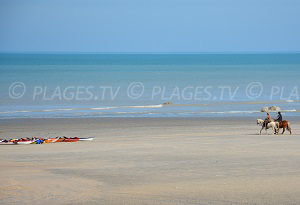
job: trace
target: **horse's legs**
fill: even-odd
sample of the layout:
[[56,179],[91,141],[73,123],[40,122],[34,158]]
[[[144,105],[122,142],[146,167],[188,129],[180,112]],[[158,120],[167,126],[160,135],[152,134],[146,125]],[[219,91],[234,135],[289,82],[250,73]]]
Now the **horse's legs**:
[[284,125],[282,135],[285,131],[285,127]]
[[292,134],[290,125],[288,124],[287,128],[290,133],[291,134]]
[[261,134],[261,133],[264,128],[263,126],[260,131],[260,136]]

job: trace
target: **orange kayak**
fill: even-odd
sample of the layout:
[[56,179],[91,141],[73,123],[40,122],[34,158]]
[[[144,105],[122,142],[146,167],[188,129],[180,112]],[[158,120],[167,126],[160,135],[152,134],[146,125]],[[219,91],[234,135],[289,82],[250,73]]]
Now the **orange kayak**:
[[45,140],[44,139],[44,143],[52,143],[57,141],[57,139],[55,138],[50,138]]
[[44,140],[44,143],[51,143],[53,141],[50,139],[46,139],[48,140]]

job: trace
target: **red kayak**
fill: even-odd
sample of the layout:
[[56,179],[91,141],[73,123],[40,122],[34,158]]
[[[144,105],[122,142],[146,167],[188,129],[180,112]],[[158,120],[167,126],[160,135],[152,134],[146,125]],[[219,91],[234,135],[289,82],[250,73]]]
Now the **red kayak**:
[[72,139],[66,138],[68,139],[65,139],[61,142],[78,142],[80,140],[78,139]]

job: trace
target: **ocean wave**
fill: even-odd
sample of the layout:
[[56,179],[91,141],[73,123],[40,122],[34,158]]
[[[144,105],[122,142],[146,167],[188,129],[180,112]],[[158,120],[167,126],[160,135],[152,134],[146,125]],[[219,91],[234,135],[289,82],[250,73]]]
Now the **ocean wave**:
[[8,111],[0,112],[0,114],[6,114],[19,113],[24,113],[31,112],[33,111],[25,110],[19,110],[15,111]]
[[137,112],[116,112],[116,114],[143,114],[145,113]]
[[248,114],[259,113],[259,111],[255,111],[257,110],[253,111],[216,111],[208,112],[204,112],[202,113],[209,114]]
[[230,111],[227,113],[234,113],[232,114],[238,113],[236,114],[241,113],[249,113],[250,114],[255,113],[259,113],[259,111],[255,111],[257,110],[253,111]]
[[0,114],[9,114],[14,112],[4,111],[6,112],[0,112]]
[[157,105],[153,105],[139,106],[123,106],[126,108],[161,108],[164,106],[161,104]]
[[297,110],[295,109],[291,109],[293,110],[283,110],[280,112],[297,112]]
[[92,110],[106,110],[115,109],[119,107],[100,107],[98,108],[89,108]]

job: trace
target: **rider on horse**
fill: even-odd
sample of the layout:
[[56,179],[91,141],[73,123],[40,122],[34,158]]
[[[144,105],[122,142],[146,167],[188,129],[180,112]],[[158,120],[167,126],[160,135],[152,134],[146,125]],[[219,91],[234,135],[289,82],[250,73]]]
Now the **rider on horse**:
[[283,121],[282,118],[281,112],[278,112],[278,115],[276,120],[275,118],[275,122],[282,122]]
[[270,113],[267,113],[267,117],[264,122],[265,127],[267,127],[268,123],[272,122],[273,121],[271,116]]

